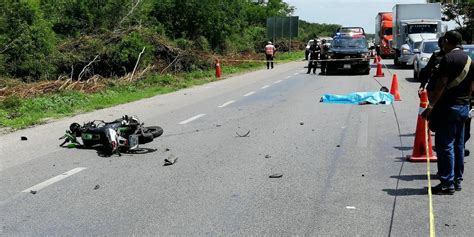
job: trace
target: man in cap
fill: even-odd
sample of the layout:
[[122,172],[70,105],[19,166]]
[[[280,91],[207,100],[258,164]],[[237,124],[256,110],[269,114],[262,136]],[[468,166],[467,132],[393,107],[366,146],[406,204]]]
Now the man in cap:
[[267,64],[267,69],[270,69],[270,64],[272,69],[274,68],[273,59],[275,55],[276,51],[276,49],[274,45],[273,45],[271,41],[268,41],[267,45],[265,47],[266,60]]

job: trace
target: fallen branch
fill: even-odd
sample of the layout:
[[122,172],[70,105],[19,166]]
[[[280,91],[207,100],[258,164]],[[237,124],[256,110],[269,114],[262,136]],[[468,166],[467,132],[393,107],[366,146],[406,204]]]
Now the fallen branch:
[[177,58],[178,59],[180,55],[178,52],[178,54],[174,60],[165,68],[162,70],[160,74],[163,74],[164,72],[165,71],[176,62]]
[[141,2],[141,0],[136,0],[138,1],[134,4],[136,5],[133,5],[131,10],[120,20],[119,25],[120,26],[123,22],[124,21],[132,14],[133,14],[133,13],[136,8]]
[[133,77],[137,68],[142,55],[144,52],[146,48],[147,47],[143,47],[143,49],[140,53],[137,60],[133,71],[129,80],[131,82],[133,79]]
[[87,68],[95,62],[99,57],[99,55],[96,55],[95,58],[84,67],[78,77],[78,80],[76,81],[81,81],[81,80],[85,73]]

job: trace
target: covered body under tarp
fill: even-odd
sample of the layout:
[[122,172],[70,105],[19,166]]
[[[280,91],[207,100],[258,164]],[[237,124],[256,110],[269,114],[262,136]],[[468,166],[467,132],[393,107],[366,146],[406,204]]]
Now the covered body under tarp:
[[359,105],[368,104],[392,104],[394,101],[394,96],[386,92],[379,91],[375,92],[356,92],[344,95],[328,94],[324,94],[321,98],[320,102],[326,103],[343,104],[355,104]]

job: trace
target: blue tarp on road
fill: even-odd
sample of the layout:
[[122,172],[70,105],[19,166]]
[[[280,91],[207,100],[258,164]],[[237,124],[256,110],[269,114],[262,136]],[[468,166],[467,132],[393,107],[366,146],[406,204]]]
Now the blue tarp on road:
[[392,104],[394,101],[394,96],[389,93],[378,91],[376,92],[355,92],[350,94],[344,95],[324,94],[320,101],[324,103],[345,104],[358,104],[356,105],[365,104]]

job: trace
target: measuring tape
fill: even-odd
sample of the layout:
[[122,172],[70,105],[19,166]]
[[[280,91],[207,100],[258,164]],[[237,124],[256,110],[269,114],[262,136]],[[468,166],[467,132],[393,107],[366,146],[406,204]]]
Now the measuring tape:
[[[369,60],[374,58],[373,57],[370,57],[366,58],[353,58],[335,59],[327,59],[321,60],[323,59],[313,60],[306,60],[309,62],[327,62],[346,61],[353,61],[351,60],[358,61],[364,61],[362,60],[371,61]],[[222,59],[219,61],[236,62],[254,62],[258,63],[271,62],[286,62],[288,61],[282,60],[254,60],[250,59],[246,60],[232,59]]]
[[429,219],[430,233],[430,237],[434,237],[436,236],[435,227],[435,220],[433,207],[432,198],[431,182],[430,167],[429,149],[428,142],[429,137],[427,136],[431,135],[428,132],[428,122],[429,121],[425,120],[425,140],[426,138],[425,145],[426,143],[425,150],[426,148],[425,153],[427,157],[427,169],[428,185],[428,189],[429,209]]

